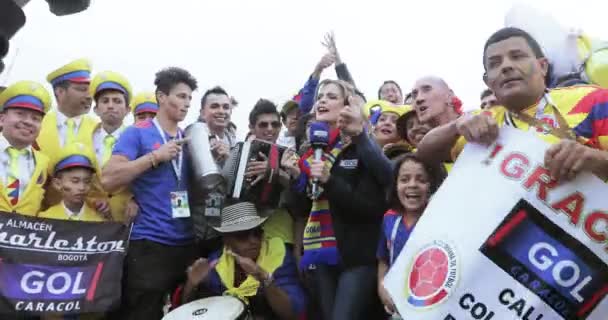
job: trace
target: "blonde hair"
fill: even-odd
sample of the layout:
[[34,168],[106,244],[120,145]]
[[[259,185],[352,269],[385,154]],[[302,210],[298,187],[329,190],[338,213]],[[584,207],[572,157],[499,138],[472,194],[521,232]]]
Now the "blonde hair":
[[[354,86],[348,82],[342,80],[326,79],[321,81],[317,87],[315,94],[315,102],[313,106],[313,113],[315,110],[319,92],[321,88],[327,85],[332,84],[336,85],[339,89],[344,98],[343,102],[344,106],[349,105],[349,101],[348,100],[350,96],[356,98],[360,97],[357,93]],[[370,132],[370,124],[364,113],[362,108],[358,108],[364,123],[363,122],[364,126],[368,127],[368,132]]]
[[355,88],[349,83],[342,80],[326,79],[322,81],[321,81],[317,87],[317,88],[314,99],[316,103],[318,98],[318,94],[321,88],[327,85],[332,84],[336,85],[340,90],[345,100],[345,104],[349,104],[347,100],[349,96],[354,96],[355,94]]

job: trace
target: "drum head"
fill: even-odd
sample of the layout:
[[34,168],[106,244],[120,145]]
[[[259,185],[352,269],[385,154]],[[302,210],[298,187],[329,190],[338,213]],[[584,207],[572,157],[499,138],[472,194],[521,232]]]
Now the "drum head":
[[181,306],[167,314],[162,320],[235,320],[245,313],[245,309],[244,304],[236,298],[227,296],[218,296],[197,300]]

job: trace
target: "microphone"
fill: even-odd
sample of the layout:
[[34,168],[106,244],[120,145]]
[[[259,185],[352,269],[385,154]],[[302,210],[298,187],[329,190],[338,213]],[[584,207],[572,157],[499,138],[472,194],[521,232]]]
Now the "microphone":
[[[327,146],[329,142],[329,127],[327,123],[323,122],[314,122],[310,125],[309,132],[309,140],[312,147],[314,151],[314,160],[322,160],[323,151]],[[319,181],[315,178],[312,184],[312,193],[313,199],[317,199],[319,195]]]

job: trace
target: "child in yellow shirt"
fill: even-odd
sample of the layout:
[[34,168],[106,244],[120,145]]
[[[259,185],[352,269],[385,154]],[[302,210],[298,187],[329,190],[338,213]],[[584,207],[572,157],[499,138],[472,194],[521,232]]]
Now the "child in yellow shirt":
[[52,178],[52,186],[61,193],[62,201],[42,212],[38,216],[44,218],[97,222],[109,221],[104,216],[88,205],[85,200],[91,188],[93,179],[97,169],[94,153],[84,144],[76,142],[62,148],[58,157],[53,161],[49,167]]
[[[38,217],[44,218],[66,220],[93,222],[103,222],[108,220],[94,209],[89,206],[86,202],[87,195],[91,189],[93,178],[96,173],[97,168],[93,151],[84,144],[76,142],[68,145],[61,149],[59,156],[52,161],[49,167],[49,173],[52,177],[52,187],[59,191],[62,201],[43,212],[39,213]],[[69,319],[91,320],[104,318],[102,314],[85,314],[76,316],[69,315]],[[46,320],[67,319],[60,314],[44,315],[42,319]]]

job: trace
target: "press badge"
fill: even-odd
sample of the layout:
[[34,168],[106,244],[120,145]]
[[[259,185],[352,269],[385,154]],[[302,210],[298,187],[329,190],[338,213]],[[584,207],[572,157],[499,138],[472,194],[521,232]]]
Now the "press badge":
[[217,218],[221,217],[221,209],[223,205],[224,199],[224,195],[220,192],[210,192],[205,200],[205,216],[208,217]]
[[190,218],[190,211],[188,201],[188,196],[186,191],[175,191],[171,193],[171,198],[172,218]]

